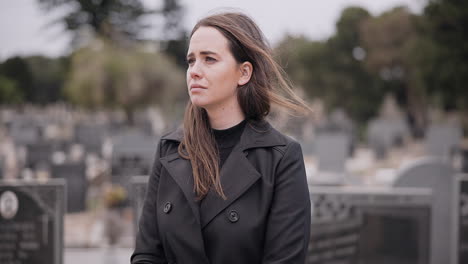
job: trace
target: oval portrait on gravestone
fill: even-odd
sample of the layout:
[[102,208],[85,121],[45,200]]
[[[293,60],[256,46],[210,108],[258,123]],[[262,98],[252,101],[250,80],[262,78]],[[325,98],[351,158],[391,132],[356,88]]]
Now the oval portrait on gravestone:
[[16,214],[18,210],[18,199],[15,193],[14,193],[10,191],[4,191],[0,196],[0,215],[5,219],[9,219],[13,218]]

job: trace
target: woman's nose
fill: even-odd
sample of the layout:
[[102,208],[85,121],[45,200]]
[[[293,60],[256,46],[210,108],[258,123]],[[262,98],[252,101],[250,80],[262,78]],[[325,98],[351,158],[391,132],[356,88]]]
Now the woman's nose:
[[188,70],[189,72],[189,76],[194,79],[199,78],[202,76],[202,71],[199,66],[199,63],[195,62],[190,66]]

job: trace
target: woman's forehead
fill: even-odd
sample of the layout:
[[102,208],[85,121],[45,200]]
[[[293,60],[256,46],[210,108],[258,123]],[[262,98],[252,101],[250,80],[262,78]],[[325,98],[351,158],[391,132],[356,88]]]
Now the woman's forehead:
[[189,47],[187,54],[197,54],[203,52],[213,52],[219,54],[224,52],[228,52],[228,41],[220,31],[212,27],[200,27],[195,31],[190,40]]

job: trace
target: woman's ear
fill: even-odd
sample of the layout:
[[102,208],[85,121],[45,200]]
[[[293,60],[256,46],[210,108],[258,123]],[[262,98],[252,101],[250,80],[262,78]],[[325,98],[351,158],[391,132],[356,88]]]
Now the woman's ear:
[[244,85],[249,82],[250,79],[252,75],[253,70],[253,66],[250,62],[246,61],[241,64],[239,69],[241,74],[239,79],[238,81],[238,85],[240,86]]

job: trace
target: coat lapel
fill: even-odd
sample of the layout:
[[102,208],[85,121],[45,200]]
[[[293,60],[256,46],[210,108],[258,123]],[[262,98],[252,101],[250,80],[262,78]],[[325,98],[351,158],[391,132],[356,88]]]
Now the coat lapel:
[[225,162],[220,172],[221,179],[221,183],[226,199],[226,201],[214,191],[210,191],[201,203],[201,225],[203,229],[211,220],[240,196],[253,184],[261,177],[260,173],[253,167],[239,147],[233,149],[231,153]]
[[[160,161],[182,190],[195,216],[202,228],[208,225],[212,219],[238,198],[254,184],[261,176],[247,158],[247,154],[246,150],[261,147],[269,147],[286,144],[285,139],[265,121],[256,122],[251,121],[247,123],[239,142],[234,148],[221,169],[220,174],[222,187],[227,200],[223,199],[213,190],[208,193],[199,206],[195,200],[194,185],[192,167],[189,160],[182,159],[177,152],[161,158]],[[168,135],[162,137],[162,139],[170,140],[180,142],[183,136],[183,131],[179,129]]]
[[181,189],[189,204],[198,223],[200,223],[200,218],[199,207],[196,201],[196,196],[194,192],[194,184],[192,171],[192,167],[189,160],[184,159],[180,157],[177,152],[160,159],[161,163],[166,169]]
[[257,180],[261,178],[261,175],[255,168],[247,158],[247,150],[252,148],[269,147],[281,145],[285,145],[286,141],[265,121],[256,122],[251,120],[246,125],[239,142],[228,157],[220,171],[221,183],[226,199],[225,200],[213,191],[210,191],[201,203],[200,211],[202,228],[206,227],[211,221],[215,217],[251,187]]

